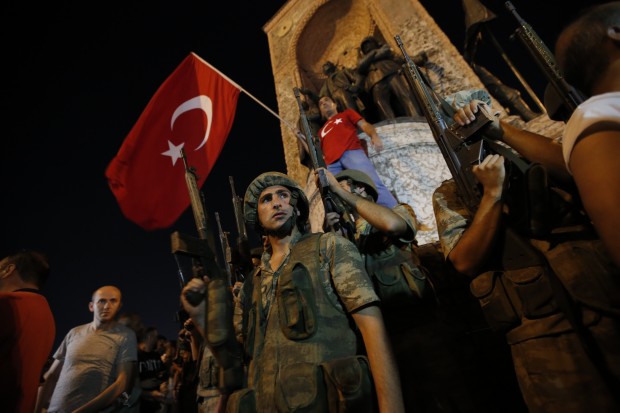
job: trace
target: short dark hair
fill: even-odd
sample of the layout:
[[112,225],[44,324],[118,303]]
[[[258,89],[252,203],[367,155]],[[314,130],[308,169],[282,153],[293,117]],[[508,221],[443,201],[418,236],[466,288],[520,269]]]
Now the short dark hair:
[[29,283],[35,284],[38,288],[42,288],[45,284],[49,275],[50,267],[47,256],[45,254],[31,250],[22,250],[6,257],[6,262],[13,265],[23,281]]

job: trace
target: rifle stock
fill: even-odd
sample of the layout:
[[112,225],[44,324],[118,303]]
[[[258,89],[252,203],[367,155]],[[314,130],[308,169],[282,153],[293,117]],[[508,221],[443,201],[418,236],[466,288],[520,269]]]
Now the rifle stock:
[[507,9],[516,20],[519,26],[516,30],[516,34],[520,40],[544,74],[551,85],[561,99],[563,104],[568,111],[568,117],[575,110],[578,105],[584,101],[583,95],[566,82],[552,53],[533,29],[517,12],[513,4],[509,0],[505,4]]
[[307,117],[300,98],[300,92],[299,88],[295,87],[294,92],[298,105],[302,122],[303,132],[306,140],[313,169],[318,172],[318,181],[317,186],[323,202],[325,213],[334,212],[338,213],[340,217],[341,225],[337,224],[333,225],[332,230],[337,231],[342,230],[350,240],[354,240],[355,228],[354,223],[341,199],[333,195],[329,187],[329,181],[325,171],[318,168],[326,168],[326,164],[322,152],[311,131]]

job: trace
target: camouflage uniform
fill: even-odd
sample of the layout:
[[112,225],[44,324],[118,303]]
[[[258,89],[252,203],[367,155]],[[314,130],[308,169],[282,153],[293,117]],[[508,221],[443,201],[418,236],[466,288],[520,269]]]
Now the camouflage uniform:
[[[593,363],[586,353],[578,335],[559,306],[550,284],[549,274],[545,268],[528,268],[502,272],[496,271],[479,274],[471,283],[471,291],[479,300],[486,317],[492,327],[503,323],[521,391],[530,412],[620,412],[620,407]],[[620,328],[617,295],[619,278],[609,278],[608,269],[597,259],[584,266],[581,257],[587,254],[585,250],[580,254],[566,254],[559,260],[548,260],[557,275],[563,274],[562,266],[572,268],[574,280],[560,277],[574,299],[579,302],[583,324],[603,353],[603,362],[612,377],[620,378]],[[453,180],[447,180],[433,193],[433,204],[441,245],[446,259],[469,225],[472,217],[456,195],[456,186]],[[588,300],[579,296],[594,296],[598,283],[607,283],[609,287],[606,292],[584,304]],[[513,308],[515,320],[507,321],[507,308]],[[499,293],[500,287],[505,289],[503,294]],[[561,251],[557,246],[549,249]],[[485,278],[492,272],[493,278]],[[578,286],[572,289],[571,282]]]
[[[309,411],[328,411],[324,408],[309,410],[309,404],[324,406],[326,396],[321,394],[323,375],[320,364],[328,361],[339,360],[359,354],[357,333],[352,329],[353,321],[349,314],[368,305],[379,301],[356,246],[348,240],[333,233],[302,233],[297,225],[292,231],[289,252],[278,268],[270,268],[271,248],[267,248],[255,273],[245,281],[236,304],[237,337],[243,342],[248,368],[248,387],[254,391],[257,412],[292,411],[304,407]],[[262,189],[261,185],[255,188],[251,185],[254,195],[246,195],[246,222],[256,223],[257,219],[252,206],[248,206],[248,198],[253,202]],[[302,218],[308,219],[307,200],[296,184],[292,189],[303,201],[297,203],[301,210]],[[277,176],[262,186],[281,185],[291,186]],[[324,398],[315,403],[317,397]]]
[[211,413],[215,412],[221,395],[218,385],[218,379],[219,367],[216,360],[211,351],[207,346],[203,346],[201,355],[201,359],[199,367],[199,378],[197,388],[197,395],[198,413]]
[[408,229],[406,233],[410,235],[409,239],[388,237],[368,223],[364,218],[360,217],[356,220],[356,241],[365,263],[366,268],[372,279],[384,307],[413,304],[419,301],[425,293],[426,285],[426,276],[420,265],[416,251],[417,243],[415,239],[417,224],[415,214],[409,205],[400,203],[391,209],[406,222]]

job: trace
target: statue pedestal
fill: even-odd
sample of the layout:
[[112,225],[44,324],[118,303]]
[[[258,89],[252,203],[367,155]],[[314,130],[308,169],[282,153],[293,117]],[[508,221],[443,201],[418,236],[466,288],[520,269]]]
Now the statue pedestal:
[[[425,119],[416,120],[411,118],[399,118],[392,121],[383,121],[374,125],[384,144],[384,149],[378,153],[369,146],[369,156],[383,182],[393,193],[399,202],[407,203],[415,210],[419,224],[418,233],[416,237],[419,245],[434,242],[438,240],[436,224],[432,206],[432,195],[434,191],[443,181],[451,178],[451,174],[428,125]],[[361,133],[360,137],[369,140],[368,136]]]

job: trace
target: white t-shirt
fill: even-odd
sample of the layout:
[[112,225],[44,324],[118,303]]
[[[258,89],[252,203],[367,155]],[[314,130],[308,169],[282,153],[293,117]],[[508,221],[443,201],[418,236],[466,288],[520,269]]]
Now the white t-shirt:
[[568,121],[565,128],[564,135],[562,139],[563,155],[568,171],[572,173],[569,167],[569,162],[572,151],[577,140],[588,127],[600,122],[612,122],[620,124],[620,92],[612,92],[594,96],[579,105],[575,110]]

